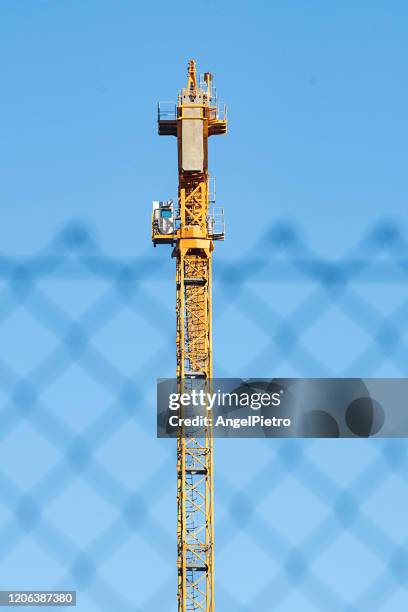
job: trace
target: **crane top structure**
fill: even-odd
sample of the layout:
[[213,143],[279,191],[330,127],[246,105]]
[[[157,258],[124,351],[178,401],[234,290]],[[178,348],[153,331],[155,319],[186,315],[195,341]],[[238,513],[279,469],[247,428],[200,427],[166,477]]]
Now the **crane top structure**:
[[[214,241],[225,239],[223,209],[215,206],[215,184],[208,175],[208,137],[214,135],[225,134],[227,130],[226,107],[220,111],[211,73],[207,72],[198,79],[194,60],[189,61],[187,86],[179,92],[177,104],[158,103],[158,134],[177,136],[179,185],[177,206],[170,200],[153,202],[152,227],[152,244],[171,244],[176,262],[176,345],[178,386],[185,392],[198,383],[205,386],[212,377],[212,300],[211,292],[212,276],[211,269]],[[196,611],[214,612],[214,533],[213,484],[213,439],[211,427],[206,427],[197,438],[180,428],[177,439],[178,575],[178,612]]]
[[[214,135],[226,134],[227,130],[226,106],[219,107],[215,89],[212,84],[212,75],[208,71],[197,80],[195,61],[189,60],[187,86],[179,92],[177,104],[166,102],[158,103],[158,134],[176,136],[178,141],[178,155],[179,187],[178,208],[174,207],[172,200],[153,203],[152,238],[154,245],[170,243],[175,245],[178,240],[200,238],[210,240],[224,239],[224,226],[223,207],[215,207],[215,180],[208,175],[208,137]],[[192,195],[192,186],[197,192]]]

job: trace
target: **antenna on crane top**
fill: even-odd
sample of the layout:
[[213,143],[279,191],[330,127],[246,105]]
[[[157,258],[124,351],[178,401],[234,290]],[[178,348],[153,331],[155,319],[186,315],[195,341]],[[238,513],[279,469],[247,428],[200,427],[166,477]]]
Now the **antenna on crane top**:
[[206,84],[207,88],[207,95],[209,100],[211,100],[212,96],[212,75],[210,72],[206,72],[205,74],[204,72],[204,80]]
[[192,93],[196,92],[197,87],[196,70],[196,66],[195,62],[192,58],[189,62],[188,67],[188,79],[187,90]]

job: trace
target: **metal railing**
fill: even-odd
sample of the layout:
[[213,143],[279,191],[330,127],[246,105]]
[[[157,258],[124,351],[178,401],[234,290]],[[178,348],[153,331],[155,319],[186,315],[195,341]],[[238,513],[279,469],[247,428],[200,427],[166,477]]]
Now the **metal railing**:
[[[177,104],[173,101],[160,101],[158,104],[158,121],[173,121],[177,119]],[[227,121],[227,107],[225,103],[221,103],[217,106],[216,102],[213,106],[212,97],[210,108],[210,119],[220,121]]]
[[213,176],[209,176],[208,179],[208,200],[210,204],[215,204],[216,200],[216,178]]
[[207,223],[208,235],[215,240],[223,240],[225,236],[224,208],[213,206],[210,210],[207,216]]
[[160,101],[158,104],[158,121],[167,120],[175,120],[177,117],[177,107],[175,101]]

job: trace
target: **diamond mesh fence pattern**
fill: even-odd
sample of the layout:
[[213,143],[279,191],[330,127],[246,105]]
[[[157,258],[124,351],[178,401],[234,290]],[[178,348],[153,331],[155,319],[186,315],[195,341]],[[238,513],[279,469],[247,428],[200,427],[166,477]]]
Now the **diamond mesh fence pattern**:
[[[167,249],[129,260],[104,254],[86,227],[74,223],[57,236],[46,249],[29,258],[0,257],[0,397],[0,589],[77,589],[79,611],[135,611],[176,610],[176,493],[174,441],[155,439],[155,381],[158,376],[172,376],[175,369],[174,265]],[[407,515],[408,487],[406,441],[397,440],[241,440],[216,440],[216,593],[218,610],[300,612],[400,612],[408,608],[408,549]],[[383,223],[366,234],[358,245],[334,262],[316,255],[291,225],[276,224],[258,241],[259,247],[231,262],[216,256],[214,270],[214,371],[217,376],[405,376],[407,370],[408,246],[397,226]]]

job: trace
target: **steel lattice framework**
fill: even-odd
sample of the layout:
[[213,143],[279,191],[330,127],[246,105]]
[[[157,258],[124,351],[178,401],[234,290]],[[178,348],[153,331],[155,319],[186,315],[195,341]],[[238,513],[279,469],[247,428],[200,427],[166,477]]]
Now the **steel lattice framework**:
[[[224,238],[223,227],[209,209],[210,196],[207,153],[209,135],[226,134],[227,126],[225,108],[221,117],[214,93],[211,74],[207,73],[197,82],[195,61],[189,62],[187,87],[180,92],[173,114],[159,107],[159,135],[176,135],[178,144],[179,180],[178,206],[175,210],[171,201],[156,203],[153,213],[153,244],[169,243],[174,245],[173,255],[176,259],[177,375],[179,387],[186,391],[193,384],[207,385],[212,376],[211,305],[211,262],[214,240]],[[180,429],[177,446],[178,552],[178,608],[180,612],[201,610],[207,612],[214,611],[214,545],[213,508],[213,447],[212,432],[209,426],[200,437],[188,436]]]

